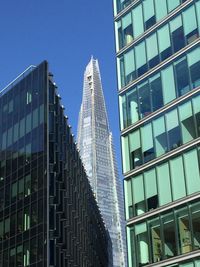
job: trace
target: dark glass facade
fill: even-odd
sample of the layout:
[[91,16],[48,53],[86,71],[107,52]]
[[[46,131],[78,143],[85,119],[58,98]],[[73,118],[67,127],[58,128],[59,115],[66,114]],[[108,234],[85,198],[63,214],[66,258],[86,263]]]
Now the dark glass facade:
[[79,157],[67,119],[64,115],[64,109],[60,102],[56,87],[51,75],[48,71],[48,63],[45,61],[37,67],[27,72],[17,81],[8,88],[0,93],[0,218],[0,267],[20,267],[25,266],[40,267],[53,266],[57,267],[72,266],[108,266],[108,254],[109,238],[101,217],[100,213]]

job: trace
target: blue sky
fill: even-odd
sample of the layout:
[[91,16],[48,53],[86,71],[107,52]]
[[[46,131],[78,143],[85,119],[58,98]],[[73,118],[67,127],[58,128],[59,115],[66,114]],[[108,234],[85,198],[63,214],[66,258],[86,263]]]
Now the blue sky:
[[113,132],[119,167],[121,170],[119,142],[119,132],[117,94],[115,56],[113,21],[112,0],[79,0],[75,1],[61,0],[20,0],[16,1],[10,0],[3,0],[0,5],[0,86],[1,90],[5,86],[21,72],[27,67],[32,64],[36,65],[45,59],[49,62],[51,71],[59,88],[59,92],[62,98],[62,102],[66,108],[65,111],[69,118],[69,123],[72,125],[73,133],[76,134],[78,116],[82,95],[83,73],[86,66],[92,55],[99,60],[103,86],[111,131]]

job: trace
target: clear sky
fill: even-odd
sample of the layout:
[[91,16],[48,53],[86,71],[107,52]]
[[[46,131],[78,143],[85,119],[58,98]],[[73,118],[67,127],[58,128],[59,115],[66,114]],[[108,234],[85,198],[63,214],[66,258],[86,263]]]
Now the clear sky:
[[0,90],[31,64],[37,65],[45,59],[49,62],[51,71],[59,88],[59,93],[62,98],[62,102],[65,107],[65,112],[69,118],[69,122],[72,126],[73,133],[76,134],[79,109],[82,97],[82,92],[83,76],[84,70],[92,55],[99,60],[103,87],[111,130],[113,132],[119,168],[121,173],[119,141],[119,126],[117,96],[114,38],[113,21],[112,0],[17,0],[2,0],[0,4]]

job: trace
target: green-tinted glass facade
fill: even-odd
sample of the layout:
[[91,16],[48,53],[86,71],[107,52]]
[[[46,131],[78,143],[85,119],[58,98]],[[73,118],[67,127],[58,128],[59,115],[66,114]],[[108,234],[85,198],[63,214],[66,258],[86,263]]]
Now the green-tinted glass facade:
[[17,80],[7,88],[0,92],[0,222],[0,267],[22,267],[29,266],[33,267],[66,266],[108,266],[108,247],[110,243],[109,238],[83,167],[69,126],[55,84],[49,71],[47,62],[43,62],[38,66],[28,70]]
[[200,247],[199,239],[200,219],[200,83],[200,0],[137,0],[133,1],[113,0],[115,20],[115,27],[119,100],[122,156],[122,162],[124,177],[125,207],[126,212],[127,228],[128,257],[129,267],[152,266],[183,266],[200,267]]

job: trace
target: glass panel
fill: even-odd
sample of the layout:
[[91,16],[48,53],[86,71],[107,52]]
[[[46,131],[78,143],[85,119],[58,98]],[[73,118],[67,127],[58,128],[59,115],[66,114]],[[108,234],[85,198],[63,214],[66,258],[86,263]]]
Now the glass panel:
[[132,92],[127,93],[127,106],[128,110],[127,119],[128,120],[127,124],[128,124],[127,126],[131,125],[139,120],[139,116],[138,103],[138,98],[136,88],[134,88],[134,89],[130,91]]
[[175,200],[183,197],[186,196],[185,181],[183,166],[182,157],[180,156],[176,158],[175,158],[172,160],[170,160],[171,179],[172,187],[173,199]]
[[127,15],[122,18],[122,28],[124,36],[124,45],[126,45],[130,43],[133,39],[133,31],[132,22],[131,13],[128,13]]
[[153,262],[157,262],[161,260],[163,257],[162,245],[161,234],[160,222],[159,219],[154,219],[150,221],[149,225],[150,229],[151,241],[152,242],[151,246],[152,248]]
[[139,215],[145,212],[145,208],[144,193],[144,189],[143,176],[141,175],[135,176],[137,177],[132,178],[132,184],[133,196],[134,206],[136,211],[136,215]]
[[125,202],[126,214],[126,219],[128,219],[132,217],[133,217],[133,207],[132,194],[132,190],[131,179],[127,181],[125,179],[124,183],[124,187],[125,195],[124,193],[125,198]]
[[198,23],[199,33],[200,31],[200,1],[197,1],[196,4],[196,9],[197,15]]
[[119,102],[120,118],[120,128],[121,130],[125,128],[125,126],[126,128],[128,124],[127,119],[127,110],[126,99],[126,95],[122,95],[124,96],[119,96]]
[[146,39],[147,53],[147,57],[149,64],[149,68],[152,68],[159,63],[158,49],[157,42],[157,37],[155,32],[154,34],[153,34],[149,37]]
[[158,21],[167,15],[167,7],[166,0],[155,0],[156,17],[157,22]]
[[200,191],[200,181],[199,166],[198,157],[196,149],[185,153],[184,154],[184,158],[185,172],[186,178],[187,194],[191,194]]
[[145,172],[144,176],[145,182],[145,194],[147,202],[147,206],[148,210],[149,211],[158,207],[158,196],[157,192],[156,177],[155,169],[153,169],[146,172]]
[[155,144],[156,156],[157,157],[167,152],[168,151],[167,147],[167,140],[165,124],[164,117],[159,117],[161,118],[158,118],[153,121],[154,137]]
[[160,206],[168,203],[172,201],[171,190],[171,185],[170,178],[169,167],[168,163],[165,163],[157,167],[157,176],[158,186],[159,202]]
[[178,118],[177,110],[173,110],[166,114],[166,121],[168,134],[169,148],[171,150],[175,149],[181,145],[181,139],[179,123]]
[[185,209],[182,209],[177,212],[178,222],[179,240],[179,245],[180,253],[182,254],[187,253],[192,251],[191,234],[189,219],[188,212],[187,208],[183,208]]
[[127,84],[134,80],[136,76],[135,67],[134,50],[131,50],[124,55],[125,67],[125,74],[126,84]]
[[175,63],[175,69],[177,85],[178,95],[181,96],[187,93],[190,89],[189,75],[188,70],[188,66],[186,58],[183,58],[181,59]]
[[191,78],[192,84],[192,88],[196,88],[196,87],[200,86],[200,71],[199,73],[200,65],[200,48],[196,48],[195,50],[191,51],[188,55],[188,64]]
[[142,6],[141,4],[139,5],[135,8],[133,9],[132,14],[133,22],[134,34],[134,38],[135,38],[142,34],[144,31],[143,17],[142,10]]
[[186,39],[186,40],[188,44],[192,42],[196,39],[198,38],[198,34],[196,18],[195,10],[194,6],[191,6],[183,12],[183,18],[184,32]]
[[181,15],[180,15],[174,19],[170,22],[171,33],[172,41],[174,52],[174,53],[178,51],[182,48],[183,48],[185,44],[185,40],[183,31],[183,27],[182,22]]
[[145,28],[146,30],[156,23],[155,16],[154,5],[153,0],[144,0],[143,2],[144,18]]
[[146,55],[145,42],[144,41],[140,43],[141,44],[136,45],[135,49],[136,61],[136,66],[138,74],[138,76],[140,76],[146,72],[147,70],[147,64],[146,64],[147,62]]
[[124,173],[130,170],[130,162],[129,151],[128,136],[124,137],[122,137],[122,153],[123,157],[122,155],[123,165],[123,171]]
[[177,255],[176,243],[175,232],[174,218],[173,214],[167,214],[169,215],[162,216],[163,227],[164,241],[164,255],[167,257],[165,258],[170,258],[176,255]]
[[192,215],[192,220],[193,236],[193,245],[195,250],[200,249],[200,206],[198,202],[197,204],[193,204],[191,209]]
[[168,10],[168,12],[170,12],[174,9],[180,4],[180,0],[167,0]]
[[142,164],[142,155],[140,139],[140,135],[139,130],[137,130],[129,135],[130,151],[131,170],[132,169]]
[[185,143],[195,138],[196,136],[195,128],[194,119],[193,115],[192,110],[191,102],[186,102],[188,103],[185,103],[179,107],[179,114],[181,122],[181,126],[182,134],[183,143]]
[[149,80],[151,89],[152,99],[152,105],[153,111],[155,111],[163,106],[163,101],[162,86],[160,74],[156,74],[151,78]]
[[174,77],[173,66],[169,66],[169,67],[161,71],[162,81],[163,92],[163,96],[164,104],[166,104],[170,102],[171,101],[176,98],[175,83],[174,84],[175,79]]
[[150,94],[150,87],[148,81],[143,83],[138,86],[138,91],[140,104],[140,108],[141,118],[142,118],[150,114],[151,112]]
[[200,104],[199,106],[200,100],[200,96],[198,96],[192,99],[194,114],[195,112],[195,117],[197,128],[197,132],[199,137],[200,135]]
[[153,141],[152,131],[152,127],[151,124],[146,124],[148,125],[144,125],[141,129],[142,141],[142,150],[144,161],[145,162],[147,162],[151,160],[155,157]]
[[139,266],[142,266],[149,263],[149,250],[148,237],[146,223],[142,223],[135,226],[136,240],[137,258],[138,258]]
[[170,39],[169,26],[167,25],[164,26],[158,30],[158,40],[159,48],[161,59],[162,61],[169,57],[172,53],[171,43]]

